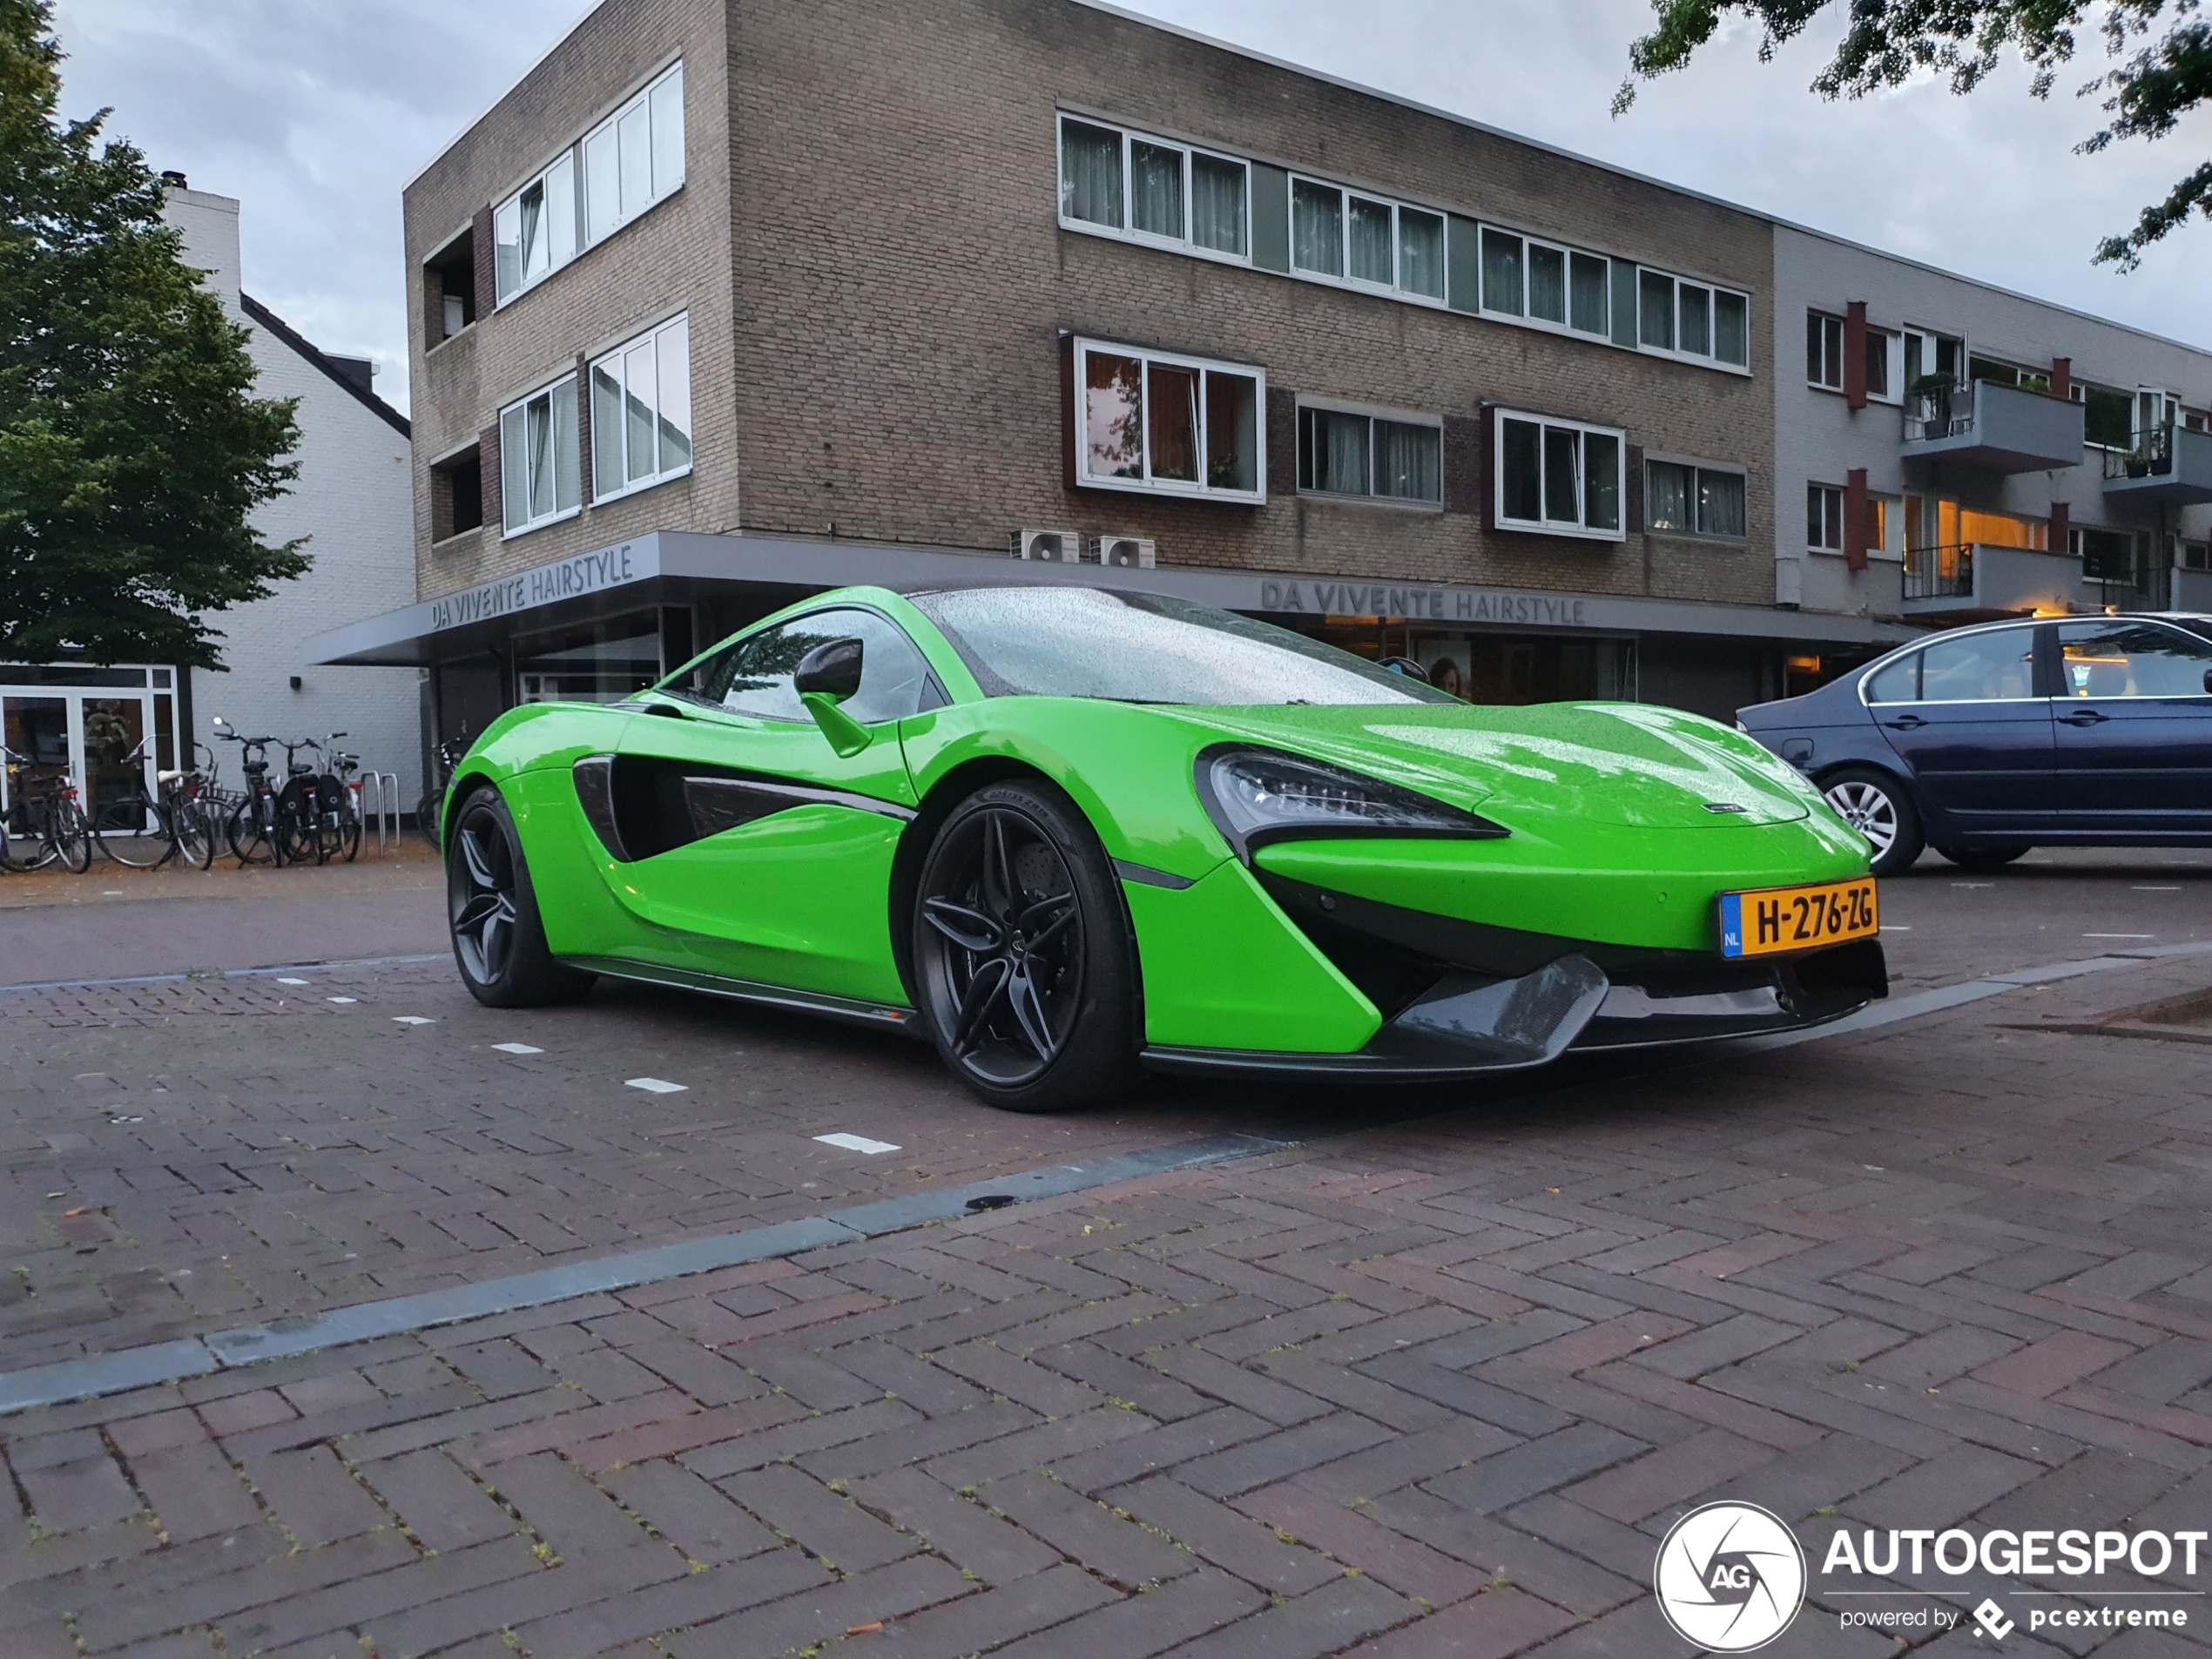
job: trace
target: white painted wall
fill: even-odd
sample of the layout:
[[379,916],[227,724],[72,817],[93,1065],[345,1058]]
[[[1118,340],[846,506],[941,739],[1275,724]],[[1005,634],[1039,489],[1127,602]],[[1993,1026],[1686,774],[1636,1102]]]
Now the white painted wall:
[[[402,810],[410,810],[421,788],[418,670],[315,665],[307,663],[302,642],[320,631],[413,603],[415,596],[410,440],[285,341],[254,324],[240,308],[239,201],[204,192],[172,188],[165,215],[185,234],[186,263],[208,272],[207,283],[235,320],[249,327],[260,397],[299,397],[300,473],[288,495],[260,509],[254,522],[272,543],[304,536],[311,569],[265,599],[210,616],[228,672],[192,671],[192,703],[197,739],[212,745],[212,721],[221,715],[236,729],[287,737],[347,732],[341,746],[361,755],[365,769],[398,773]],[[215,745],[224,781],[234,787],[239,779],[236,745]]]

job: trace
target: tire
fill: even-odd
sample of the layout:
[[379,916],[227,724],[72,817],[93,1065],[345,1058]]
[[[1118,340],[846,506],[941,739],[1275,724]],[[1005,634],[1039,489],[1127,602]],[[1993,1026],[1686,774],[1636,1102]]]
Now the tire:
[[468,990],[482,1005],[497,1008],[534,1007],[571,1001],[589,992],[597,976],[561,964],[549,951],[530,876],[511,814],[496,788],[486,786],[471,792],[456,814],[452,845],[447,854],[449,930],[458,968]]
[[1966,871],[1979,873],[1991,872],[2005,867],[2017,860],[2031,849],[2027,846],[2008,847],[1953,847],[1938,846],[1935,850],[1946,860]]
[[443,786],[427,791],[418,801],[415,810],[417,834],[432,850],[442,852],[441,834],[446,790]]
[[948,1068],[982,1100],[1006,1109],[1036,1113],[1087,1106],[1124,1091],[1136,1082],[1138,989],[1134,951],[1121,894],[1096,836],[1069,797],[1042,779],[987,786],[961,803],[940,826],[921,870],[913,925],[914,975],[920,1013]]
[[179,858],[188,867],[201,869],[211,869],[217,853],[219,831],[205,802],[193,797],[175,798],[170,808],[170,819]]
[[1872,849],[1871,871],[1878,878],[1898,874],[1912,867],[1925,846],[1919,814],[1909,793],[1894,776],[1878,768],[1853,766],[1842,769],[1821,779],[1820,786],[1830,805],[1848,825],[1865,837]]
[[105,858],[126,868],[150,869],[167,860],[176,851],[165,812],[141,792],[127,798],[111,800],[103,808],[93,828]]
[[279,796],[277,806],[277,832],[284,863],[327,863],[328,853],[320,838],[317,790],[313,778],[295,777],[288,780]]
[[348,863],[355,862],[361,847],[363,833],[363,819],[358,809],[359,798],[352,786],[341,782],[337,786],[336,851]]
[[73,799],[65,797],[56,801],[53,807],[53,846],[61,867],[80,875],[89,871],[91,861],[91,829],[80,806]]
[[230,852],[242,868],[252,864],[268,864],[277,860],[277,846],[260,822],[259,797],[250,794],[233,809],[225,826],[225,840]]

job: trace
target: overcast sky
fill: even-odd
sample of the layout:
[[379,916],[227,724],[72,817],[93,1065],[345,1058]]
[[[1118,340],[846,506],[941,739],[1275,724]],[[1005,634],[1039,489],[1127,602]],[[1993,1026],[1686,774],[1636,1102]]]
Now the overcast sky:
[[[2096,105],[2070,95],[2101,55],[2036,105],[2015,66],[1968,100],[1931,83],[1857,104],[1824,104],[1806,89],[1827,56],[1835,22],[1759,65],[1756,32],[1738,28],[1688,73],[1645,88],[1627,117],[1608,116],[1629,40],[1649,23],[1648,0],[1142,0],[1136,9],[1217,37],[1846,236],[2197,344],[2212,344],[2212,315],[2201,273],[2212,262],[2212,221],[2184,227],[2128,276],[2088,263],[2093,246],[2212,150],[2212,118],[2195,116],[2170,139],[2077,158],[2071,148],[2095,125]],[[193,186],[240,198],[245,287],[321,347],[377,361],[381,392],[407,407],[400,193],[404,185],[591,7],[571,0],[58,0],[67,115],[111,105],[111,131],[138,141],[156,168],[186,172]]]

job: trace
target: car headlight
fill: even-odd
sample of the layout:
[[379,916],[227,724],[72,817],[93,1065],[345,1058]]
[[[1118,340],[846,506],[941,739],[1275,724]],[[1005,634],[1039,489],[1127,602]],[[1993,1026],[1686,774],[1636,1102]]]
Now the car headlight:
[[1197,759],[1195,783],[1208,814],[1240,858],[1248,862],[1253,851],[1276,840],[1346,838],[1494,839],[1510,833],[1500,825],[1419,792],[1343,769],[1271,750],[1231,745],[1207,749]]

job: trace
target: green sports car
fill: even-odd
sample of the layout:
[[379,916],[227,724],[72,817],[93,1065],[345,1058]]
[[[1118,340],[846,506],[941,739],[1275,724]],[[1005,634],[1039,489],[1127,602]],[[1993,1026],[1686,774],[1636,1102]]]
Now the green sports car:
[[1886,993],[1868,848],[1800,775],[1747,738],[1697,716],[1635,704],[1471,707],[1406,674],[1258,621],[1154,595],[1062,585],[988,585],[907,594],[861,587],[821,595],[754,625],[625,703],[517,707],[490,726],[455,772],[444,822],[453,945],[465,983],[481,1002],[509,1007],[576,997],[604,974],[824,1014],[925,1036],[977,1095],[1018,1110],[1067,1107],[1112,1095],[1144,1069],[1204,1073],[1264,1070],[1438,1079],[1545,1063],[1564,1052],[1770,1032],[1837,1018]]

